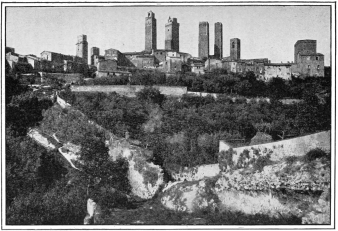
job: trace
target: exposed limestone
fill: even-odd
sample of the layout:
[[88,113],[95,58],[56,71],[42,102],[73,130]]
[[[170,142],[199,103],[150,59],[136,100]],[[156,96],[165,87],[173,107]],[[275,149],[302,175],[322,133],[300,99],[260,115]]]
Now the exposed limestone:
[[184,180],[188,181],[192,181],[201,180],[204,178],[208,178],[217,176],[220,173],[219,164],[212,164],[208,165],[202,165],[190,168],[185,168],[178,172],[172,172],[171,175],[176,181],[184,181]]
[[218,202],[218,198],[215,193],[213,189],[212,183],[205,180],[200,181],[186,182],[174,183],[167,186],[163,192],[161,196],[161,202],[164,206],[168,208],[176,211],[187,212],[194,212],[206,210],[214,212],[217,207]]
[[132,193],[144,199],[149,199],[153,197],[163,183],[163,175],[162,170],[159,166],[147,161],[148,155],[149,155],[145,150],[140,147],[131,144],[125,139],[113,140],[109,146],[110,150],[109,153],[112,160],[123,158],[127,159],[129,163],[129,169],[128,178],[132,187]]

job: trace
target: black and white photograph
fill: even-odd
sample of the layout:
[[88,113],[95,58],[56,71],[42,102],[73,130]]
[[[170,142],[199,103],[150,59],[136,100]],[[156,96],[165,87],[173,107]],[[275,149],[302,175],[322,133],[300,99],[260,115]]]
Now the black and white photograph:
[[1,230],[69,230],[73,229],[134,230],[227,230],[335,229],[336,130],[336,2],[277,1],[191,2],[65,2],[21,2],[1,1],[1,72]]

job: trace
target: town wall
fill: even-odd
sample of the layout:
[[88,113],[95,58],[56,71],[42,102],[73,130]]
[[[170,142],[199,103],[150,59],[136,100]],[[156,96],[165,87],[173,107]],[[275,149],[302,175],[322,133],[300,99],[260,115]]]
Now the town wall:
[[[130,97],[135,97],[137,92],[138,92],[145,88],[145,86],[139,85],[132,85],[128,86],[124,85],[96,85],[94,86],[71,86],[71,90],[75,92],[104,92],[108,93],[113,92]],[[170,96],[179,97],[187,93],[187,87],[181,87],[159,86],[152,86],[155,88],[159,90],[162,94]]]
[[[271,161],[277,161],[289,156],[300,156],[304,155],[308,152],[313,149],[318,148],[322,149],[326,151],[330,151],[331,145],[330,131],[326,131],[322,132],[304,136],[275,142],[256,145],[233,148],[234,153],[233,158],[235,165],[240,155],[244,150],[248,150],[251,158],[254,155],[253,152],[255,150],[262,152],[266,152],[271,154]],[[220,139],[219,146],[219,152],[228,150],[232,147],[226,142]]]
[[[245,150],[249,151],[250,158],[252,158],[254,150],[258,150],[262,153],[267,153],[272,152],[271,156],[271,160],[274,161],[280,160],[288,156],[302,156],[312,149],[319,148],[326,151],[331,151],[331,144],[330,131],[326,131],[304,136],[280,141],[256,145],[233,148],[233,158],[234,164],[237,164],[238,159],[241,153]],[[180,171],[171,173],[172,177],[177,181],[185,181],[200,180],[206,177],[212,177],[217,175],[221,172],[218,164],[211,164],[209,165],[203,165],[190,168],[185,168]],[[219,152],[223,151],[227,151],[232,147],[226,142],[220,139],[219,146]]]

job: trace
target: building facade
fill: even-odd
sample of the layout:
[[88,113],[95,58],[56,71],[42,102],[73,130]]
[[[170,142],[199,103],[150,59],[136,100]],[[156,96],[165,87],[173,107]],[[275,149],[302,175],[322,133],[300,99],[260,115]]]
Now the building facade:
[[88,47],[87,36],[85,35],[79,35],[77,38],[77,43],[76,56],[82,58],[84,63],[87,64],[88,64]]
[[306,76],[323,77],[324,75],[324,55],[319,53],[307,54],[309,53],[298,53],[297,58],[297,63],[292,64],[292,71],[293,75],[298,76]]
[[169,16],[168,22],[169,23],[165,24],[165,50],[170,50],[174,51],[179,52],[179,23],[177,22],[177,18],[172,18],[172,20]]
[[199,36],[198,53],[198,57],[201,59],[210,57],[209,56],[209,23],[207,22],[200,22],[199,25]]
[[223,55],[223,27],[222,23],[218,22],[216,23],[215,24],[215,37],[214,50],[214,54],[215,58],[222,59]]
[[291,73],[292,75],[291,64],[289,63],[266,63],[268,64],[264,64],[265,72],[264,76],[264,80],[267,81],[271,80],[273,78],[281,78],[285,80],[291,80]]
[[151,52],[152,50],[156,50],[157,48],[157,29],[155,15],[152,11],[150,11],[145,19],[145,51]]
[[315,40],[299,40],[295,43],[294,48],[294,56],[295,62],[292,66],[292,71],[295,76],[313,76],[317,77],[324,76],[324,55],[320,53],[317,53],[317,41]]

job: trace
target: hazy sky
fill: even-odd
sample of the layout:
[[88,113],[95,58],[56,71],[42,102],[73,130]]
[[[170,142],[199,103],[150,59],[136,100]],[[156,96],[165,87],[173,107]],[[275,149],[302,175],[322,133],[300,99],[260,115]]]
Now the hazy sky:
[[229,56],[230,52],[229,39],[234,38],[241,38],[241,58],[245,59],[254,58],[269,58],[272,62],[293,61],[294,53],[294,45],[297,40],[304,39],[317,39],[317,52],[325,54],[325,65],[330,65],[330,6],[170,6],[155,6],[105,7],[7,7],[6,22],[6,46],[14,47],[19,54],[34,54],[39,56],[42,51],[46,50],[66,54],[75,55],[77,36],[81,34],[86,34],[90,49],[93,45],[100,48],[100,54],[104,54],[105,49],[114,48],[124,52],[145,50],[145,18],[150,10],[154,12],[157,20],[157,49],[164,49],[164,41],[165,25],[169,17],[176,17],[180,25],[180,51],[189,53],[194,56],[198,56],[198,26],[200,21],[209,21],[210,39],[210,54],[214,54],[214,23],[219,22],[223,23],[223,56]]

